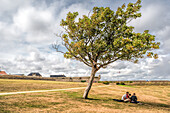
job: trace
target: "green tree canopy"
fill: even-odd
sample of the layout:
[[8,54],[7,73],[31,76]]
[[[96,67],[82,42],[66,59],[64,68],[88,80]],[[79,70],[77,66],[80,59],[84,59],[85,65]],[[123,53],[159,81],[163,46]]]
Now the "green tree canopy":
[[[65,58],[74,58],[82,62],[88,66],[92,68],[91,76],[88,87],[85,92],[87,92],[84,96],[84,98],[87,98],[88,92],[90,90],[92,83],[94,77],[96,72],[101,68],[105,67],[109,64],[114,62],[118,60],[123,60],[137,62],[138,59],[146,56],[151,57],[158,58],[158,55],[151,52],[154,49],[158,49],[160,44],[159,42],[155,42],[155,36],[150,34],[149,35],[149,30],[146,30],[142,33],[138,33],[134,32],[134,27],[127,24],[132,20],[141,17],[141,13],[138,13],[141,7],[140,2],[142,1],[139,0],[135,3],[130,3],[126,6],[124,3],[120,8],[119,6],[116,12],[115,12],[108,7],[104,8],[105,7],[93,7],[93,13],[89,16],[83,15],[83,17],[78,19],[78,21],[74,21],[78,15],[78,12],[68,13],[66,19],[61,21],[61,26],[65,29],[65,33],[61,36],[64,45],[68,51],[63,53]],[[58,50],[57,46],[54,48]]]

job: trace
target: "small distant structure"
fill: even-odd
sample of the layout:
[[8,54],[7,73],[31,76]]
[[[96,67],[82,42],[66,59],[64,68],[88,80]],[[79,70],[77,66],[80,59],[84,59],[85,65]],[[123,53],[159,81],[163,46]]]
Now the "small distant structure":
[[5,71],[1,71],[0,69],[0,75],[8,75]]
[[40,73],[36,72],[30,72],[32,73],[28,74],[28,76],[35,77],[42,77],[42,75]]
[[13,75],[24,76],[26,75],[23,74],[10,74]]
[[[67,77],[64,75],[50,75],[50,78],[52,78],[56,80],[57,81],[70,82],[89,82],[90,77],[89,76],[87,77]],[[96,83],[99,81],[100,81],[101,76],[99,75],[98,77],[94,77],[94,78],[93,82]]]
[[50,75],[50,77],[67,77],[64,75]]

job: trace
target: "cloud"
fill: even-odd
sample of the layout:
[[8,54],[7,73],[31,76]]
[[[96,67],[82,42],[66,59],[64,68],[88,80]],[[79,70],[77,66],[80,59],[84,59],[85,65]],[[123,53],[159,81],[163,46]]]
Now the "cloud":
[[5,21],[11,23],[12,23],[12,17],[18,9],[24,7],[28,6],[32,4],[33,0],[14,0],[16,1],[12,0],[0,0],[0,4],[1,2],[0,7],[1,7],[0,14],[0,21]]
[[162,28],[157,34],[158,38],[159,36],[162,43],[161,44],[161,48],[163,49],[164,53],[164,54],[168,54],[169,52],[167,51],[170,51],[170,45],[169,47],[170,41],[170,35],[169,37],[170,26],[165,26],[163,30]]
[[[64,30],[60,27],[60,23],[61,19],[65,19],[68,12],[79,12],[78,18],[88,14],[92,10],[94,6],[98,6],[109,7],[112,9],[116,10],[118,6],[122,5],[123,3],[136,2],[136,0],[118,0],[120,1],[111,0],[103,2],[102,0],[83,1],[81,0],[41,0],[26,0],[28,1],[20,0],[15,0],[15,2],[11,0],[0,0],[1,3],[0,18],[0,66],[9,73],[22,73],[27,74],[31,72],[40,72],[44,76],[48,76],[51,74],[64,74],[67,76],[90,76],[91,68],[80,62],[75,60],[65,59],[61,53],[56,53],[54,49],[50,45],[56,41],[61,44],[61,39],[54,35],[57,34]],[[170,56],[168,52],[170,49],[169,45],[170,43],[170,39],[168,34],[170,30],[170,22],[168,21],[170,18],[170,13],[167,11],[170,10],[169,4],[170,4],[169,0],[151,0],[147,1],[142,1],[142,7],[141,9],[142,17],[133,21],[129,24],[134,26],[136,32],[142,32],[146,29],[149,29],[152,34],[156,35],[156,40],[161,42],[160,50],[155,50],[159,55],[159,59],[156,60],[147,58],[142,60],[137,64],[125,61],[118,61],[111,64],[106,68],[102,69],[97,72],[96,76],[101,75],[103,80],[132,80],[163,79],[169,80],[169,71],[168,67],[170,63]],[[65,48],[61,48],[62,50]]]
[[147,2],[143,1],[143,2],[141,10],[142,17],[138,18],[135,20],[131,21],[130,25],[135,26],[135,30],[138,32],[143,32],[145,29],[150,30],[150,31],[155,33],[161,29],[163,29],[165,26],[170,25],[170,22],[166,19],[170,18],[170,13],[166,11],[168,10],[166,9],[170,9],[168,4],[167,6],[167,3],[168,1],[165,0],[164,2],[160,1],[149,3],[147,3],[152,1],[145,1]]
[[167,56],[165,56],[165,55],[159,58],[163,61],[159,62],[159,65],[157,65],[154,67],[154,71],[151,72],[152,75],[154,75],[154,77],[158,79],[158,78],[162,79],[160,78],[166,79],[170,79],[170,74],[169,76],[170,70],[169,71],[170,60],[170,54]]
[[[15,9],[16,9],[21,6],[23,6],[23,7],[27,5],[28,4],[30,4],[32,0],[25,1],[21,0],[15,0],[15,2],[12,0],[1,0],[0,3],[1,1],[0,8],[1,6],[1,11],[0,12],[2,12],[9,11],[9,12],[14,10]],[[7,6],[8,6],[8,7],[7,8]]]
[[39,10],[34,7],[27,7],[25,8],[19,9],[19,10],[15,16],[14,17],[14,24],[20,29],[24,32],[34,32],[32,33],[37,32],[35,33],[40,32],[48,32],[49,27],[50,23],[51,22],[53,21],[53,17],[51,12],[47,10]]
[[14,24],[21,32],[25,33],[26,36],[25,37],[27,42],[35,43],[36,42],[41,42],[39,43],[46,41],[44,42],[49,41],[49,37],[53,34],[55,28],[54,23],[55,23],[54,18],[51,12],[50,11],[45,9],[43,10],[36,9],[35,7],[28,7],[24,8],[21,8],[13,18],[14,22]]

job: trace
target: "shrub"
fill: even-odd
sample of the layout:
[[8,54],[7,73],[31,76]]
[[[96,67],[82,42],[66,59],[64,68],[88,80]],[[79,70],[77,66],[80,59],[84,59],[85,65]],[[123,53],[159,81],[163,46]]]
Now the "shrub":
[[116,85],[119,85],[121,83],[117,82],[116,81]]
[[81,80],[81,82],[86,82],[86,80]]
[[104,84],[108,85],[110,83],[107,81],[103,81],[103,85]]
[[116,82],[116,85],[125,85],[125,83],[123,82]]
[[130,83],[133,83],[133,81],[130,81]]
[[104,83],[102,81],[98,81],[98,83]]
[[125,83],[123,82],[121,82],[120,85],[125,85]]

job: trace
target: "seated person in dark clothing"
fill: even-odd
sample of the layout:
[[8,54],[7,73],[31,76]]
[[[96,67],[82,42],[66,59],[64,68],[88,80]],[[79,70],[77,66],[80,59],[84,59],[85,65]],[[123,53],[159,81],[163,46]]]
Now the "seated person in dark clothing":
[[131,103],[139,103],[137,100],[137,98],[134,92],[133,95],[129,98],[131,99]]
[[129,99],[131,96],[131,94],[129,94]]

